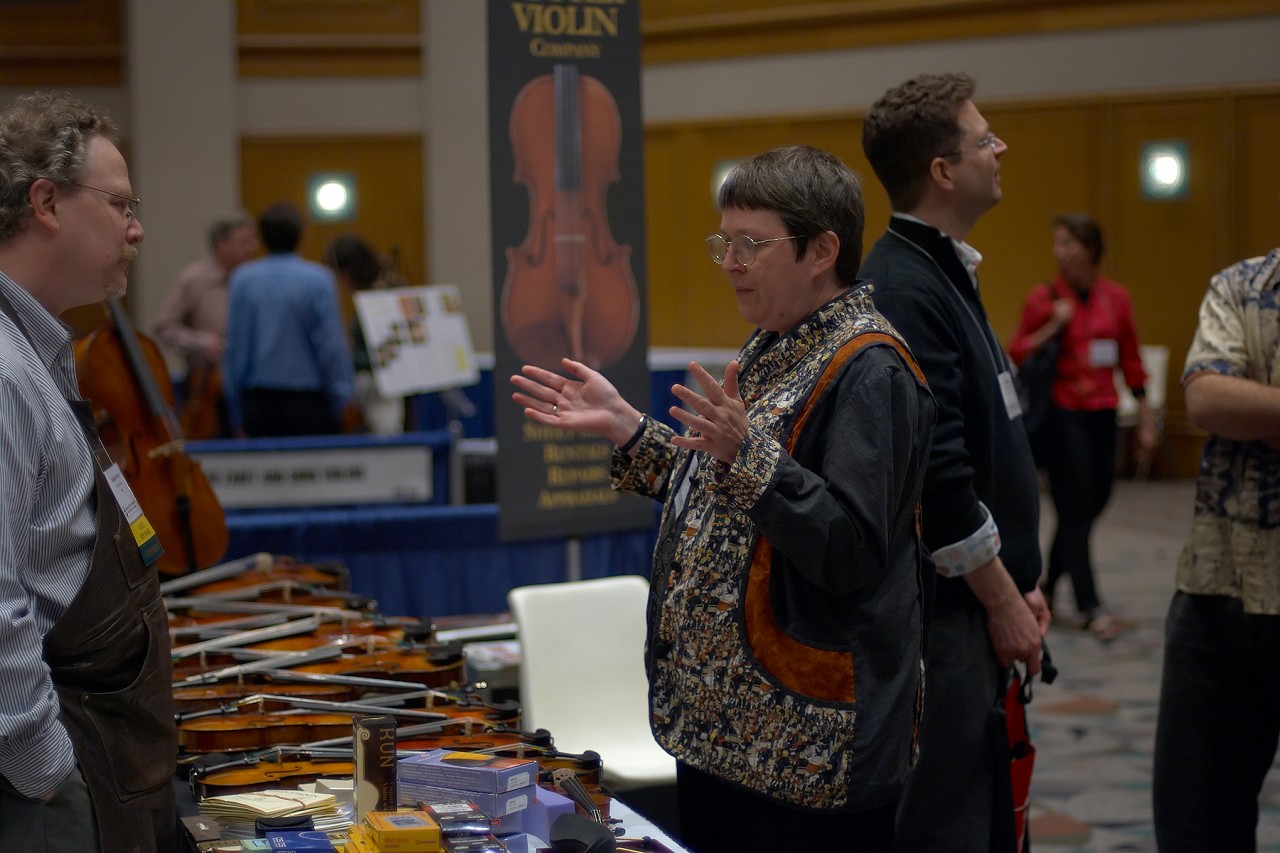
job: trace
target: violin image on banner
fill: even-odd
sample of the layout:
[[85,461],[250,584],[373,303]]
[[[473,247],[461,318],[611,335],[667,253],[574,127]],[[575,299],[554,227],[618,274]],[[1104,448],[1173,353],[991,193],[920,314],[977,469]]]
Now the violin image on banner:
[[601,370],[618,361],[634,341],[639,317],[639,300],[630,262],[631,247],[616,244],[610,232],[606,210],[607,186],[619,180],[618,161],[621,142],[621,120],[615,99],[599,80],[579,73],[575,64],[556,64],[552,74],[533,78],[516,97],[509,121],[515,163],[515,180],[527,186],[530,204],[529,227],[522,245],[506,249],[508,268],[501,299],[501,317],[507,339],[518,359],[553,370],[560,369],[560,358],[567,356]]
[[118,299],[106,303],[113,323],[102,326],[75,343],[76,369],[81,393],[93,406],[96,424],[105,447],[122,472],[166,552],[155,563],[161,575],[179,575],[211,565],[222,558],[229,542],[225,515],[199,464],[188,458],[183,449],[183,438],[173,415],[173,393],[164,360],[153,341],[135,332]]

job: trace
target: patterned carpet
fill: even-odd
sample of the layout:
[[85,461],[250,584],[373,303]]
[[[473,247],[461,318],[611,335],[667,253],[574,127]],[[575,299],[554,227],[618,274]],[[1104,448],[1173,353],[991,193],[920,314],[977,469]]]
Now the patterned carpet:
[[[1192,481],[1119,482],[1110,504],[1094,533],[1093,550],[1100,595],[1110,610],[1130,627],[1108,645],[1075,626],[1070,584],[1060,583],[1054,607],[1061,620],[1051,628],[1048,643],[1060,674],[1053,686],[1037,683],[1029,720],[1037,754],[1031,804],[1033,849],[1042,853],[1106,853],[1110,851],[1155,851],[1151,801],[1152,758],[1163,649],[1163,622],[1172,592],[1176,562],[1192,512]],[[1259,851],[1280,851],[1280,773],[1274,767],[1262,795],[1258,842]],[[1045,543],[1055,522],[1051,503],[1046,500],[1041,522]]]

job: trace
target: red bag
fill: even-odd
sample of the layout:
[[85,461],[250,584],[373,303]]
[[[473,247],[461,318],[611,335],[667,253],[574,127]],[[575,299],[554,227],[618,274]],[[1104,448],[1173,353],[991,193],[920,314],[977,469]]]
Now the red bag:
[[1036,750],[1030,739],[1027,729],[1025,705],[1031,700],[1030,679],[1024,685],[1018,673],[1014,670],[1003,700],[1011,761],[1010,774],[1013,800],[1015,831],[1018,853],[1022,853],[1028,833],[1028,818],[1031,782]]

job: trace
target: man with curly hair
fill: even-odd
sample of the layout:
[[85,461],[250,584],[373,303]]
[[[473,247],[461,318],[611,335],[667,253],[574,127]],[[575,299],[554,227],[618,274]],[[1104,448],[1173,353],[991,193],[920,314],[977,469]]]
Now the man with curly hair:
[[0,113],[0,437],[0,769],[0,850],[147,853],[171,850],[175,818],[171,782],[176,752],[167,623],[152,563],[162,551],[134,496],[98,440],[89,406],[77,390],[70,329],[57,318],[67,310],[121,296],[143,232],[126,163],[116,145],[113,120],[94,107],[65,95],[39,94],[21,97]]

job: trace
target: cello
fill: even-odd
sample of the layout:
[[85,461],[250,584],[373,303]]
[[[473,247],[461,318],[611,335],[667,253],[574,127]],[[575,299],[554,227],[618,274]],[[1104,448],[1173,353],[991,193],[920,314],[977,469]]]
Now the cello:
[[515,160],[515,181],[526,185],[530,202],[529,225],[523,244],[506,249],[508,267],[501,298],[501,315],[506,337],[518,359],[552,370],[558,370],[565,355],[600,370],[618,361],[635,340],[639,316],[639,300],[630,262],[631,246],[619,246],[611,236],[605,208],[608,185],[619,180],[618,162],[621,140],[621,120],[615,99],[599,80],[579,73],[575,64],[555,64],[552,74],[534,78],[517,94],[510,117],[510,134]]
[[180,409],[178,424],[184,437],[193,440],[204,440],[217,438],[221,430],[220,418],[218,409],[222,394],[221,372],[217,364],[195,364],[189,368],[186,385],[186,396]]
[[183,438],[173,415],[173,393],[163,358],[153,341],[135,332],[118,299],[106,303],[113,323],[102,326],[75,343],[75,363],[81,394],[92,403],[97,429],[107,450],[120,469],[165,549],[155,565],[162,575],[179,575],[208,566],[223,558],[229,541],[224,511],[198,464],[187,457],[183,449]]

